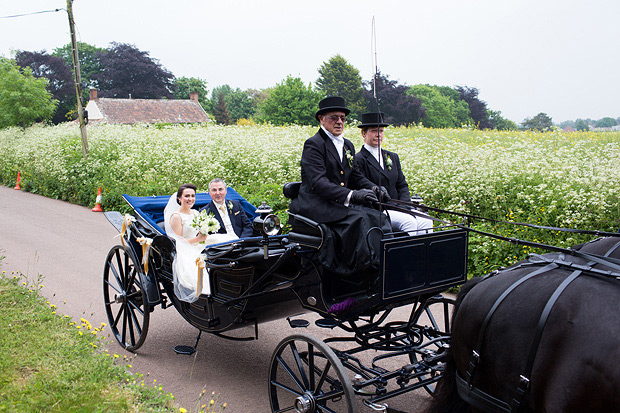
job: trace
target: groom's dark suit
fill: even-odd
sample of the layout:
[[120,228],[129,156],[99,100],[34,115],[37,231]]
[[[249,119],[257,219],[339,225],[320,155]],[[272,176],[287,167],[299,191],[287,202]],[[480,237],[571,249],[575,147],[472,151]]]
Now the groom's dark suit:
[[[225,204],[228,211],[228,215],[235,233],[240,238],[251,237],[253,234],[253,228],[252,224],[248,218],[239,201],[231,200],[225,200]],[[220,228],[218,233],[226,233],[226,229],[224,223],[215,203],[212,201],[201,209],[213,214],[220,224]]]
[[[376,185],[384,186],[388,191],[391,198],[406,201],[410,201],[410,193],[408,185],[402,172],[399,158],[397,154],[393,152],[382,150],[383,162],[386,167],[385,169],[381,167],[375,157],[363,146],[360,151],[355,155],[355,159],[360,170],[368,179]],[[388,159],[391,161],[391,166],[386,166],[389,164]]]

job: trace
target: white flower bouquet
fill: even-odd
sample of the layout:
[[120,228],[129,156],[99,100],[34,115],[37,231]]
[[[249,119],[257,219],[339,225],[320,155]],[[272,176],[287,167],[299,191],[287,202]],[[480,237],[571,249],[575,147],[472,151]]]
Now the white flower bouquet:
[[194,216],[191,226],[196,229],[202,234],[206,235],[216,233],[221,228],[219,223],[212,213],[207,213],[207,210],[201,210],[198,214]]

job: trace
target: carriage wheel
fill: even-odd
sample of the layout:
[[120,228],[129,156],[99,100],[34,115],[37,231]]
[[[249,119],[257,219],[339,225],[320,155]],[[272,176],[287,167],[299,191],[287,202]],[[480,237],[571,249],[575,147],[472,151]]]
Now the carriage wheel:
[[[439,333],[438,335],[450,336],[451,332],[451,316],[454,308],[455,300],[452,298],[441,296],[436,296],[427,300],[423,307],[414,310],[411,320],[415,325],[432,328],[432,333]],[[424,348],[429,350],[436,351],[440,349],[440,347],[449,345],[449,340],[440,340]],[[416,364],[419,360],[420,355],[412,351],[409,355],[411,363]],[[428,393],[433,394],[436,387],[436,383],[432,383],[424,386]],[[428,334],[422,333],[423,337],[422,345],[434,338]],[[424,375],[419,377],[419,381],[425,380],[431,377],[430,375]]]
[[132,254],[128,253],[122,246],[118,245],[110,250],[105,263],[103,284],[104,302],[110,327],[120,345],[130,351],[135,351],[144,343],[148,330],[150,310],[139,273],[142,269],[136,262]]
[[298,334],[287,337],[279,343],[271,359],[269,377],[269,395],[272,412],[284,412],[288,411],[301,412],[341,412],[356,413],[357,409],[354,392],[349,376],[334,351],[324,343],[308,335]]

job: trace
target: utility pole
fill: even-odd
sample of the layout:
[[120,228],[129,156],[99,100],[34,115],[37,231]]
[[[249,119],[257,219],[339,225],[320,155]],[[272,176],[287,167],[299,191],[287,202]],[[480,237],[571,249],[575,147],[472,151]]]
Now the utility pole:
[[67,10],[70,28],[72,51],[72,57],[74,69],[74,76],[76,91],[78,116],[80,127],[82,144],[83,156],[87,158],[88,152],[88,146],[86,126],[84,118],[84,110],[82,104],[82,97],[81,78],[77,46],[72,8],[73,0],[67,0]]

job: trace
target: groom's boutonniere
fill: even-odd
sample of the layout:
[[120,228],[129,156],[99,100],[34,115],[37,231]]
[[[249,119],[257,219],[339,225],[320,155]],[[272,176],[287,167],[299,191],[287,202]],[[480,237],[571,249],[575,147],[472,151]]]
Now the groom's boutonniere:
[[233,210],[233,205],[231,201],[228,201],[227,204],[227,206],[230,212],[234,211]]
[[353,167],[353,163],[354,159],[352,155],[350,150],[348,149],[345,150],[345,155],[347,159],[348,163],[350,167]]
[[391,170],[393,164],[391,158],[389,154],[386,154],[385,161],[386,166],[388,170]]

